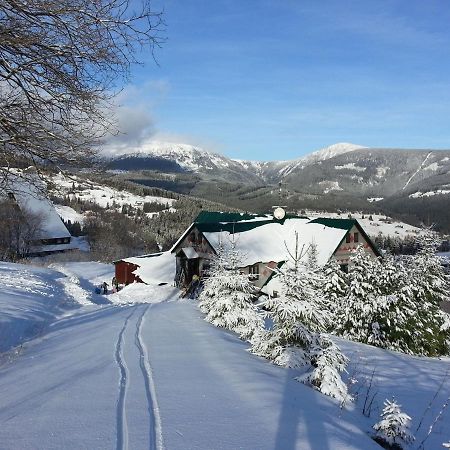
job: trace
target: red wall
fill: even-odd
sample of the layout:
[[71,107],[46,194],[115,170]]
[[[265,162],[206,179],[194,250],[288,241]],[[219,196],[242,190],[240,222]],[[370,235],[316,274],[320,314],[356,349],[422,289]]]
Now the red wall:
[[119,284],[129,284],[135,282],[142,282],[140,278],[131,273],[138,268],[138,266],[124,261],[120,261],[115,264],[115,276]]

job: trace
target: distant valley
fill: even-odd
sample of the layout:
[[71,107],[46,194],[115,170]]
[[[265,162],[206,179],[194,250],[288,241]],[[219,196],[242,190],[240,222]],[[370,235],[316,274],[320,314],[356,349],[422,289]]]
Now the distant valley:
[[233,160],[191,145],[162,142],[153,142],[143,148],[131,150],[125,154],[107,157],[105,165],[119,176],[137,183],[198,197],[254,212],[269,211],[272,206],[280,204],[293,211],[311,208],[329,211],[349,210],[374,211],[396,216],[415,224],[434,224],[443,232],[450,233],[450,150],[417,150],[381,148],[369,148],[347,143],[336,144],[295,160],[263,162]]

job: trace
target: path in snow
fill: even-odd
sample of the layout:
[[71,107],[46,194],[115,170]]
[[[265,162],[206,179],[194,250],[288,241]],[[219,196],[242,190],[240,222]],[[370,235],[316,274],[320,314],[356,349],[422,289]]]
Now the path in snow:
[[140,304],[126,307],[106,306],[96,310],[84,311],[56,322],[45,337],[28,343],[21,357],[14,362],[0,369],[0,446],[1,450],[56,449],[112,449],[123,450],[140,449],[163,450],[161,428],[147,348],[149,344],[142,341],[142,331],[149,306]]
[[151,450],[162,450],[164,447],[163,442],[161,422],[159,407],[157,400],[156,393],[152,370],[149,360],[147,347],[142,337],[142,326],[145,315],[152,305],[148,305],[143,311],[136,324],[135,342],[140,354],[140,366],[142,374],[144,378],[146,395],[147,399],[149,419],[150,424],[149,429],[149,439],[151,446]]
[[116,438],[117,446],[117,450],[128,449],[128,432],[125,403],[128,385],[129,371],[123,356],[123,335],[130,319],[135,311],[133,307],[131,314],[127,317],[119,334],[115,349],[115,357],[120,373],[119,390],[117,406],[117,440]]
[[[102,449],[138,450],[142,449],[163,450],[226,450],[247,449],[269,450],[320,449],[325,450],[374,449],[378,447],[356,426],[354,413],[340,410],[335,402],[293,380],[294,372],[277,367],[247,353],[245,344],[232,334],[218,329],[203,321],[195,305],[187,302],[166,302],[152,305],[146,304],[97,307],[57,321],[45,337],[28,343],[20,359],[0,369],[0,448],[7,450],[29,450],[39,448],[49,450]],[[163,287],[159,292],[160,300],[173,295],[173,288]]]
[[403,187],[402,190],[406,189],[406,188],[414,177],[421,171],[429,157],[431,156],[432,152],[429,152],[424,159],[415,173],[408,179],[406,183]]
[[[93,265],[92,263],[68,263],[64,264],[52,264],[48,267],[66,275],[59,280],[62,285],[67,296],[77,303],[84,306],[95,304],[105,304],[109,303],[108,299],[103,295],[95,293],[95,287],[100,285],[104,280],[108,281],[112,277],[111,273],[112,271],[110,266],[105,264],[97,264],[95,267],[97,273],[93,274],[91,272]],[[86,277],[86,272],[90,276],[91,280]],[[92,280],[93,275],[94,279]]]

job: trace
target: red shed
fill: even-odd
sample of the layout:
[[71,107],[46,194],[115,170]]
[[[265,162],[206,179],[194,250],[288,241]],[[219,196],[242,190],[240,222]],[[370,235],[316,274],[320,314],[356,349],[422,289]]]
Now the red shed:
[[162,251],[158,253],[150,254],[138,256],[137,257],[125,258],[120,260],[114,261],[115,269],[115,276],[119,284],[123,284],[127,285],[134,282],[138,282],[143,283],[144,281],[137,275],[133,273],[137,268],[141,267],[140,260],[142,260],[142,266],[151,258],[157,257],[162,255]]
[[133,274],[133,273],[139,266],[135,264],[127,262],[123,260],[114,261],[115,267],[115,276],[118,282],[118,283],[127,285],[134,282],[142,282],[139,277]]

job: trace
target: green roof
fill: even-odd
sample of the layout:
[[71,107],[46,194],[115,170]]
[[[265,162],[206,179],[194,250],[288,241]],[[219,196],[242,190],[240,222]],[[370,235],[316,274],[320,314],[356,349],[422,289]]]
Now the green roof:
[[307,217],[291,215],[287,214],[283,219],[279,220],[268,214],[255,214],[245,213],[223,212],[218,212],[202,211],[197,217],[194,222],[199,231],[204,232],[220,232],[225,231],[231,233],[240,233],[248,231],[270,223],[278,223],[283,224],[286,219],[307,219]]
[[232,212],[223,212],[201,211],[197,217],[194,222],[198,224],[205,223],[232,222],[246,221],[258,218],[263,218],[268,216],[265,215],[255,214]]
[[204,232],[220,232],[225,231],[231,233],[240,233],[252,230],[263,225],[264,225],[276,222],[273,220],[269,219],[267,220],[258,220],[245,222],[207,223],[197,223],[196,226],[199,231]]
[[355,225],[358,223],[355,219],[348,219],[326,218],[316,218],[318,219],[311,220],[310,223],[317,223],[332,228],[336,228],[340,229],[349,230]]
[[[373,242],[371,238],[367,234],[356,219],[347,219],[325,218],[319,218],[311,221],[310,223],[316,223],[321,224],[328,227],[342,229],[349,231],[353,226],[356,226],[370,246],[374,252],[376,256],[382,256],[380,252]],[[338,247],[343,243],[341,242]]]

